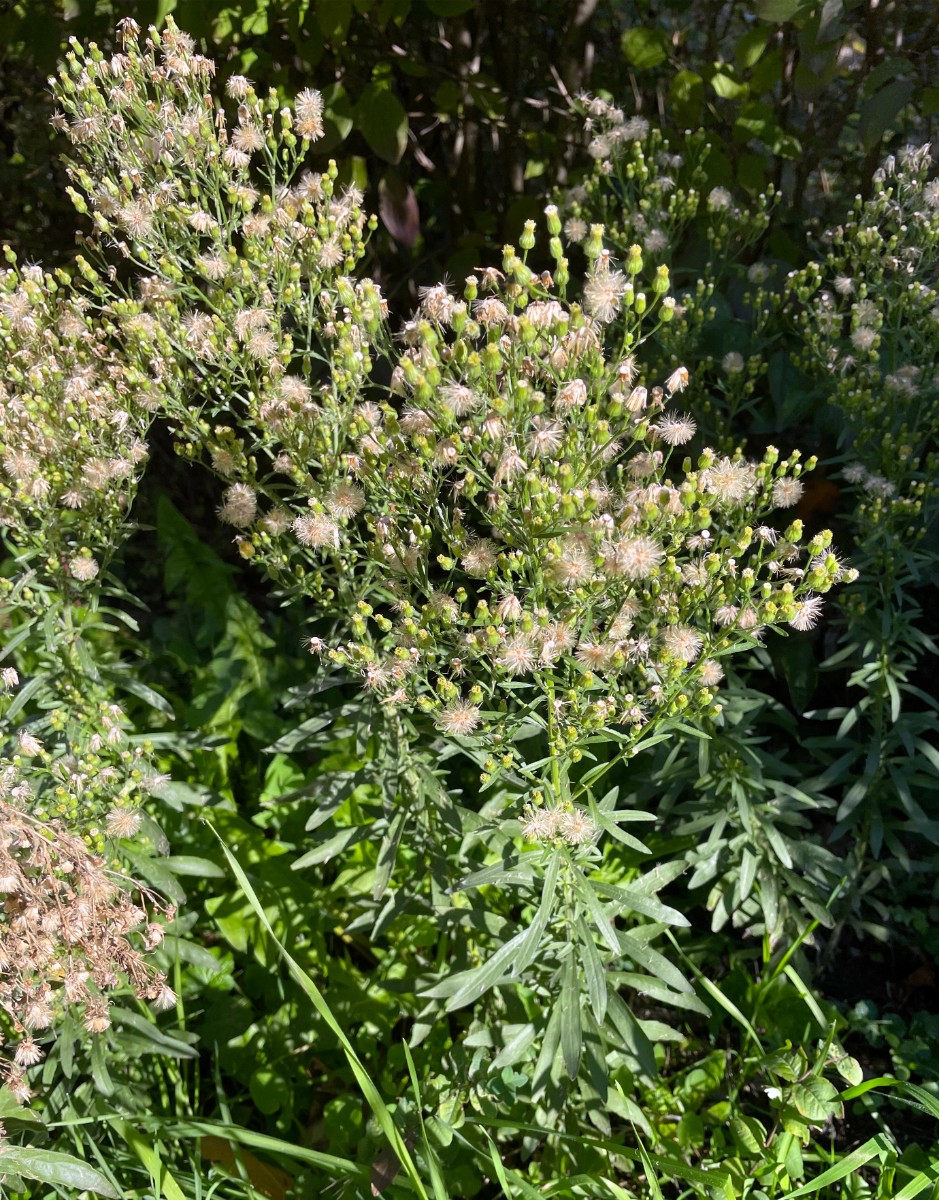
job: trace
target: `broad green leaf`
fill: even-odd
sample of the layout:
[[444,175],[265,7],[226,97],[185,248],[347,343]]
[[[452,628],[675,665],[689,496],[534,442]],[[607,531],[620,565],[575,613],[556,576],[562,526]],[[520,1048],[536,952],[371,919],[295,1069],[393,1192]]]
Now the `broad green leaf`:
[[372,150],[383,159],[393,164],[399,162],[406,148],[409,127],[407,114],[401,103],[387,85],[373,83],[364,88],[355,109],[356,123]]
[[737,82],[729,75],[723,72],[718,72],[713,75],[710,82],[713,90],[720,98],[735,100],[745,98],[749,93],[749,84]]
[[317,24],[321,32],[326,39],[340,45],[345,41],[352,16],[353,9],[352,0],[316,0],[314,7]]
[[751,1117],[736,1115],[730,1121],[731,1131],[742,1153],[750,1157],[759,1158],[764,1152],[764,1145],[766,1138],[766,1130],[762,1123]]
[[165,866],[176,875],[188,876],[209,879],[225,878],[225,872],[215,863],[210,860],[196,856],[176,855],[170,855],[162,859]]
[[330,153],[340,146],[350,134],[355,124],[353,105],[347,92],[341,83],[336,82],[324,88],[322,92],[323,100],[323,115],[324,135],[316,144],[317,152],[322,153]]
[[0,1176],[16,1175],[51,1186],[69,1188],[76,1192],[87,1191],[115,1200],[120,1200],[120,1194],[102,1174],[79,1159],[68,1154],[29,1147],[5,1145],[0,1156]]
[[880,142],[896,120],[902,110],[912,97],[914,92],[914,84],[904,80],[893,80],[862,103],[859,114],[859,132],[865,150],[870,151]]
[[835,1062],[834,1066],[840,1076],[850,1085],[855,1086],[863,1081],[863,1071],[860,1065],[856,1059],[846,1055]]
[[830,1117],[840,1115],[842,1107],[838,1092],[831,1082],[821,1077],[812,1077],[800,1083],[793,1083],[783,1095],[810,1124],[824,1124]]
[[762,55],[768,43],[770,35],[769,30],[757,27],[748,31],[738,40],[734,49],[734,57],[738,66],[743,69],[749,69],[753,67]]
[[686,68],[674,74],[669,88],[671,101],[674,108],[676,118],[689,126],[697,123],[700,118],[704,97],[704,81],[701,75]]
[[663,30],[645,26],[638,26],[624,32],[621,38],[621,50],[628,64],[638,71],[646,70],[660,65],[666,61],[668,56],[668,40]]
[[782,23],[787,22],[808,11],[813,7],[815,0],[758,0],[756,7],[756,14],[762,20],[773,23]]

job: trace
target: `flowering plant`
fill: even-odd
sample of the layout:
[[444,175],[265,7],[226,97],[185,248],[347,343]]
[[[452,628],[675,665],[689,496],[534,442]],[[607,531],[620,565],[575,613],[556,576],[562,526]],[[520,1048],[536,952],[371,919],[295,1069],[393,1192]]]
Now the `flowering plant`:
[[[128,316],[133,327],[159,335],[173,349],[163,414],[188,458],[206,457],[226,483],[218,517],[236,530],[240,554],[264,567],[284,590],[316,602],[309,648],[360,679],[395,730],[402,762],[435,736],[479,765],[480,799],[450,813],[463,826],[460,858],[477,845],[460,886],[515,885],[533,920],[514,937],[504,937],[485,965],[428,981],[429,1000],[445,998],[450,1009],[538,965],[533,977],[546,996],[562,981],[565,1004],[551,1007],[546,1046],[556,1045],[563,1012],[580,1014],[582,991],[598,1027],[611,1005],[622,1037],[634,1024],[619,998],[609,1000],[600,953],[635,969],[622,982],[660,988],[664,999],[691,1004],[689,984],[647,943],[681,914],[653,898],[668,878],[654,872],[640,878],[618,855],[649,853],[622,825],[655,816],[619,806],[598,784],[621,761],[720,712],[718,690],[725,656],[758,643],[765,628],[811,628],[825,592],[847,575],[823,533],[804,543],[798,520],[778,530],[775,512],[791,508],[802,494],[803,463],[770,447],[759,462],[700,446],[690,457],[697,421],[676,407],[690,372],[674,363],[659,384],[640,380],[639,345],[682,319],[670,292],[667,241],[623,246],[619,265],[597,222],[581,238],[588,266],[582,281],[573,283],[560,220],[553,206],[546,211],[550,271],[529,266],[538,230],[530,221],[518,247],[505,246],[501,268],[480,268],[457,296],[444,285],[427,288],[397,348],[386,335],[386,309],[378,287],[349,275],[360,260],[368,222],[355,191],[335,195],[335,173],[303,174],[303,148],[320,133],[317,93],[303,93],[292,107],[258,97],[247,80],[233,77],[226,90],[237,107],[235,123],[207,96],[212,69],[173,24],[141,46],[133,22],[124,22],[124,54],[74,48],[55,88],[72,146],[74,194],[95,225],[88,252],[101,255],[111,243],[134,272],[146,310]],[[563,1059],[572,1078],[579,1070],[582,1030],[564,1017]],[[453,910],[468,965],[477,954],[473,924]],[[621,910],[652,921],[640,935],[612,929]],[[691,218],[695,204],[672,197],[674,234]],[[388,859],[392,863],[405,823],[390,813]],[[453,838],[428,816],[429,855],[440,855],[440,838]],[[330,852],[316,847],[297,861],[299,868]]]

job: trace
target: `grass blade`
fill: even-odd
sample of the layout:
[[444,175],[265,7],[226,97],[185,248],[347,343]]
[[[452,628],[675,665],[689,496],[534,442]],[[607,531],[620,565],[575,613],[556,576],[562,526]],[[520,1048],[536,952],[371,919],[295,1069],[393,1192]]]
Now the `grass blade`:
[[263,927],[277,947],[291,975],[311,1001],[324,1021],[337,1038],[363,1095],[373,1112],[384,1134],[421,1200],[430,1200],[412,1157],[382,1097],[360,1060],[351,1042],[332,1012],[320,990],[277,937],[247,876],[216,830],[209,824],[212,831],[218,839],[226,858],[239,885]]

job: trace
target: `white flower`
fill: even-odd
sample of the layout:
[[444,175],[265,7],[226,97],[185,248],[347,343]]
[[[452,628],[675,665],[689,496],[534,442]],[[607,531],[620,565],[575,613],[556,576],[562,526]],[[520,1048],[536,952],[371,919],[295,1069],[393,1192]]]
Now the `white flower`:
[[604,559],[603,570],[609,576],[637,580],[647,578],[652,575],[665,556],[665,552],[660,544],[650,537],[639,536],[630,538],[624,538],[605,544],[603,548]]
[[667,444],[673,446],[683,445],[692,439],[696,431],[696,424],[692,417],[682,414],[663,416],[653,427],[660,438]]
[[670,375],[666,381],[665,386],[667,392],[670,396],[685,389],[688,385],[689,381],[689,372],[684,366],[680,366]]
[[73,577],[82,582],[87,582],[95,578],[99,572],[99,566],[94,558],[86,554],[81,554],[69,560],[69,569]]
[[854,348],[861,352],[869,351],[874,345],[877,336],[876,331],[868,327],[860,326],[851,333],[851,342]]
[[479,707],[460,700],[449,706],[438,715],[436,721],[437,727],[444,732],[460,736],[465,736],[471,734],[479,724],[481,711]]
[[584,306],[587,312],[602,324],[608,324],[614,320],[620,308],[628,283],[626,275],[619,271],[601,270],[594,273],[584,287]]
[[812,596],[799,603],[796,607],[796,613],[789,621],[790,626],[799,631],[806,631],[814,628],[820,616],[824,603],[821,596]]
[[801,481],[790,477],[784,477],[775,481],[772,491],[773,504],[779,508],[786,508],[791,507],[798,503],[804,493],[804,487]]
[[297,539],[302,545],[317,549],[330,546],[335,548],[339,547],[339,528],[334,521],[325,515],[317,514],[309,514],[297,517],[293,522],[292,528]]
[[693,662],[698,656],[703,645],[703,640],[696,630],[688,626],[679,625],[667,628],[663,635],[663,644],[666,650],[672,657],[688,663]]

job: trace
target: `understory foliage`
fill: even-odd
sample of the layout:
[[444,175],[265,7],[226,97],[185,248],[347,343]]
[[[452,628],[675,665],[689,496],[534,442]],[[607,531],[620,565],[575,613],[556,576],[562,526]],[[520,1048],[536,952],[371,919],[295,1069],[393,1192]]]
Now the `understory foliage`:
[[[333,161],[313,170],[310,151],[326,136],[323,95],[308,87],[289,102],[236,73],[215,86],[216,66],[173,21],[145,32],[125,17],[114,50],[74,41],[51,84],[81,245],[69,271],[11,264],[0,278],[0,502],[4,537],[0,795],[0,1024],[3,1032],[0,1179],[11,1194],[83,1188],[104,1195],[256,1195],[583,1196],[919,1196],[935,1186],[936,1061],[921,1049],[935,1015],[895,1020],[833,981],[853,954],[925,935],[935,910],[937,705],[923,678],[934,650],[923,600],[935,554],[939,189],[928,147],[903,149],[797,271],[761,255],[778,208],[771,188],[754,203],[708,182],[705,132],[673,145],[662,131],[605,97],[579,96],[569,119],[588,150],[583,171],[461,282],[422,287],[415,311],[398,321],[364,264],[376,219]],[[834,535],[819,519],[818,492],[836,494]]]

